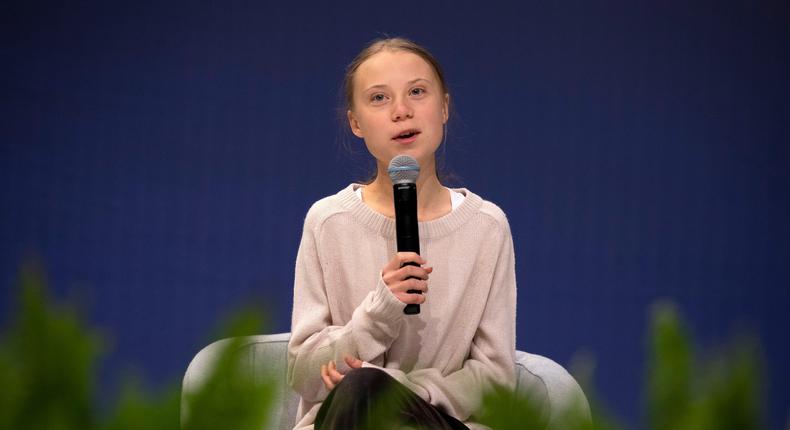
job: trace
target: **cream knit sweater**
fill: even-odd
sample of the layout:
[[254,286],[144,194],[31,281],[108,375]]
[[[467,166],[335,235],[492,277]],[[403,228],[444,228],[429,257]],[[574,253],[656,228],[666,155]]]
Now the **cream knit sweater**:
[[340,192],[316,202],[308,212],[296,261],[291,339],[288,348],[288,383],[302,396],[296,429],[310,429],[321,403],[329,395],[320,377],[320,366],[334,359],[341,373],[348,370],[343,360],[344,354],[358,357],[368,366],[382,369],[427,401],[463,421],[472,429],[485,428],[474,422],[473,414],[479,410],[481,395],[495,383],[514,387],[516,291],[512,237],[505,215],[498,207],[465,189],[457,189],[467,196],[456,209],[441,218],[419,224],[421,255],[434,269],[428,282],[429,289],[419,315],[404,315],[404,304],[394,297],[381,279],[380,270],[396,254],[395,221],[372,210],[353,193],[359,184],[351,184]]

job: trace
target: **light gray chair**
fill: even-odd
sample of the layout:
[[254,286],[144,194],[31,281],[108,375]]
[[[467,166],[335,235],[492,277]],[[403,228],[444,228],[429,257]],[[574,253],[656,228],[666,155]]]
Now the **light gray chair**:
[[[562,420],[570,414],[590,420],[589,404],[582,390],[573,377],[560,365],[545,357],[516,350],[515,364],[516,376],[516,390],[530,399],[539,406],[548,428],[555,429],[563,428]],[[245,337],[239,345],[242,370],[258,380],[262,378],[270,378],[278,383],[280,390],[276,395],[276,404],[281,406],[274,408],[265,429],[270,430],[290,430],[294,427],[299,397],[286,383],[287,363],[287,345],[290,337],[289,333]],[[209,374],[220,353],[226,348],[232,339],[223,339],[206,346],[191,361],[184,376],[182,388],[181,419],[184,423],[189,414],[189,398],[186,394],[196,392]]]

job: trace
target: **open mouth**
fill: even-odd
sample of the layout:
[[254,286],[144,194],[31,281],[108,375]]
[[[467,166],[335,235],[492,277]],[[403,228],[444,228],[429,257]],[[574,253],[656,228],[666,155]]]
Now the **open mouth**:
[[407,141],[412,139],[416,137],[420,132],[419,130],[414,129],[410,129],[402,132],[393,138],[394,140],[401,141]]

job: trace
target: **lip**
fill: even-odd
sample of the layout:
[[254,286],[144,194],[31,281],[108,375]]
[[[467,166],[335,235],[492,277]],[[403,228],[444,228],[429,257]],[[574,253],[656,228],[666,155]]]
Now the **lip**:
[[[401,144],[409,144],[414,142],[421,133],[419,129],[406,129],[397,133],[392,139],[393,140]],[[407,134],[409,133],[413,133],[411,137],[405,138],[397,138],[403,134]]]

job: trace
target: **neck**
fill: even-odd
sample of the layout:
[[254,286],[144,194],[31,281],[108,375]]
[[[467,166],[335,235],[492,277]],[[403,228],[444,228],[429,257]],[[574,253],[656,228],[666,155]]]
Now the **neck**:
[[[450,210],[449,194],[437,177],[434,163],[426,163],[425,167],[421,167],[421,171],[416,183],[418,199],[418,220],[429,220],[443,215]],[[364,189],[363,198],[366,204],[387,216],[394,217],[393,192],[393,185],[387,171],[387,166],[378,162],[376,179]]]

